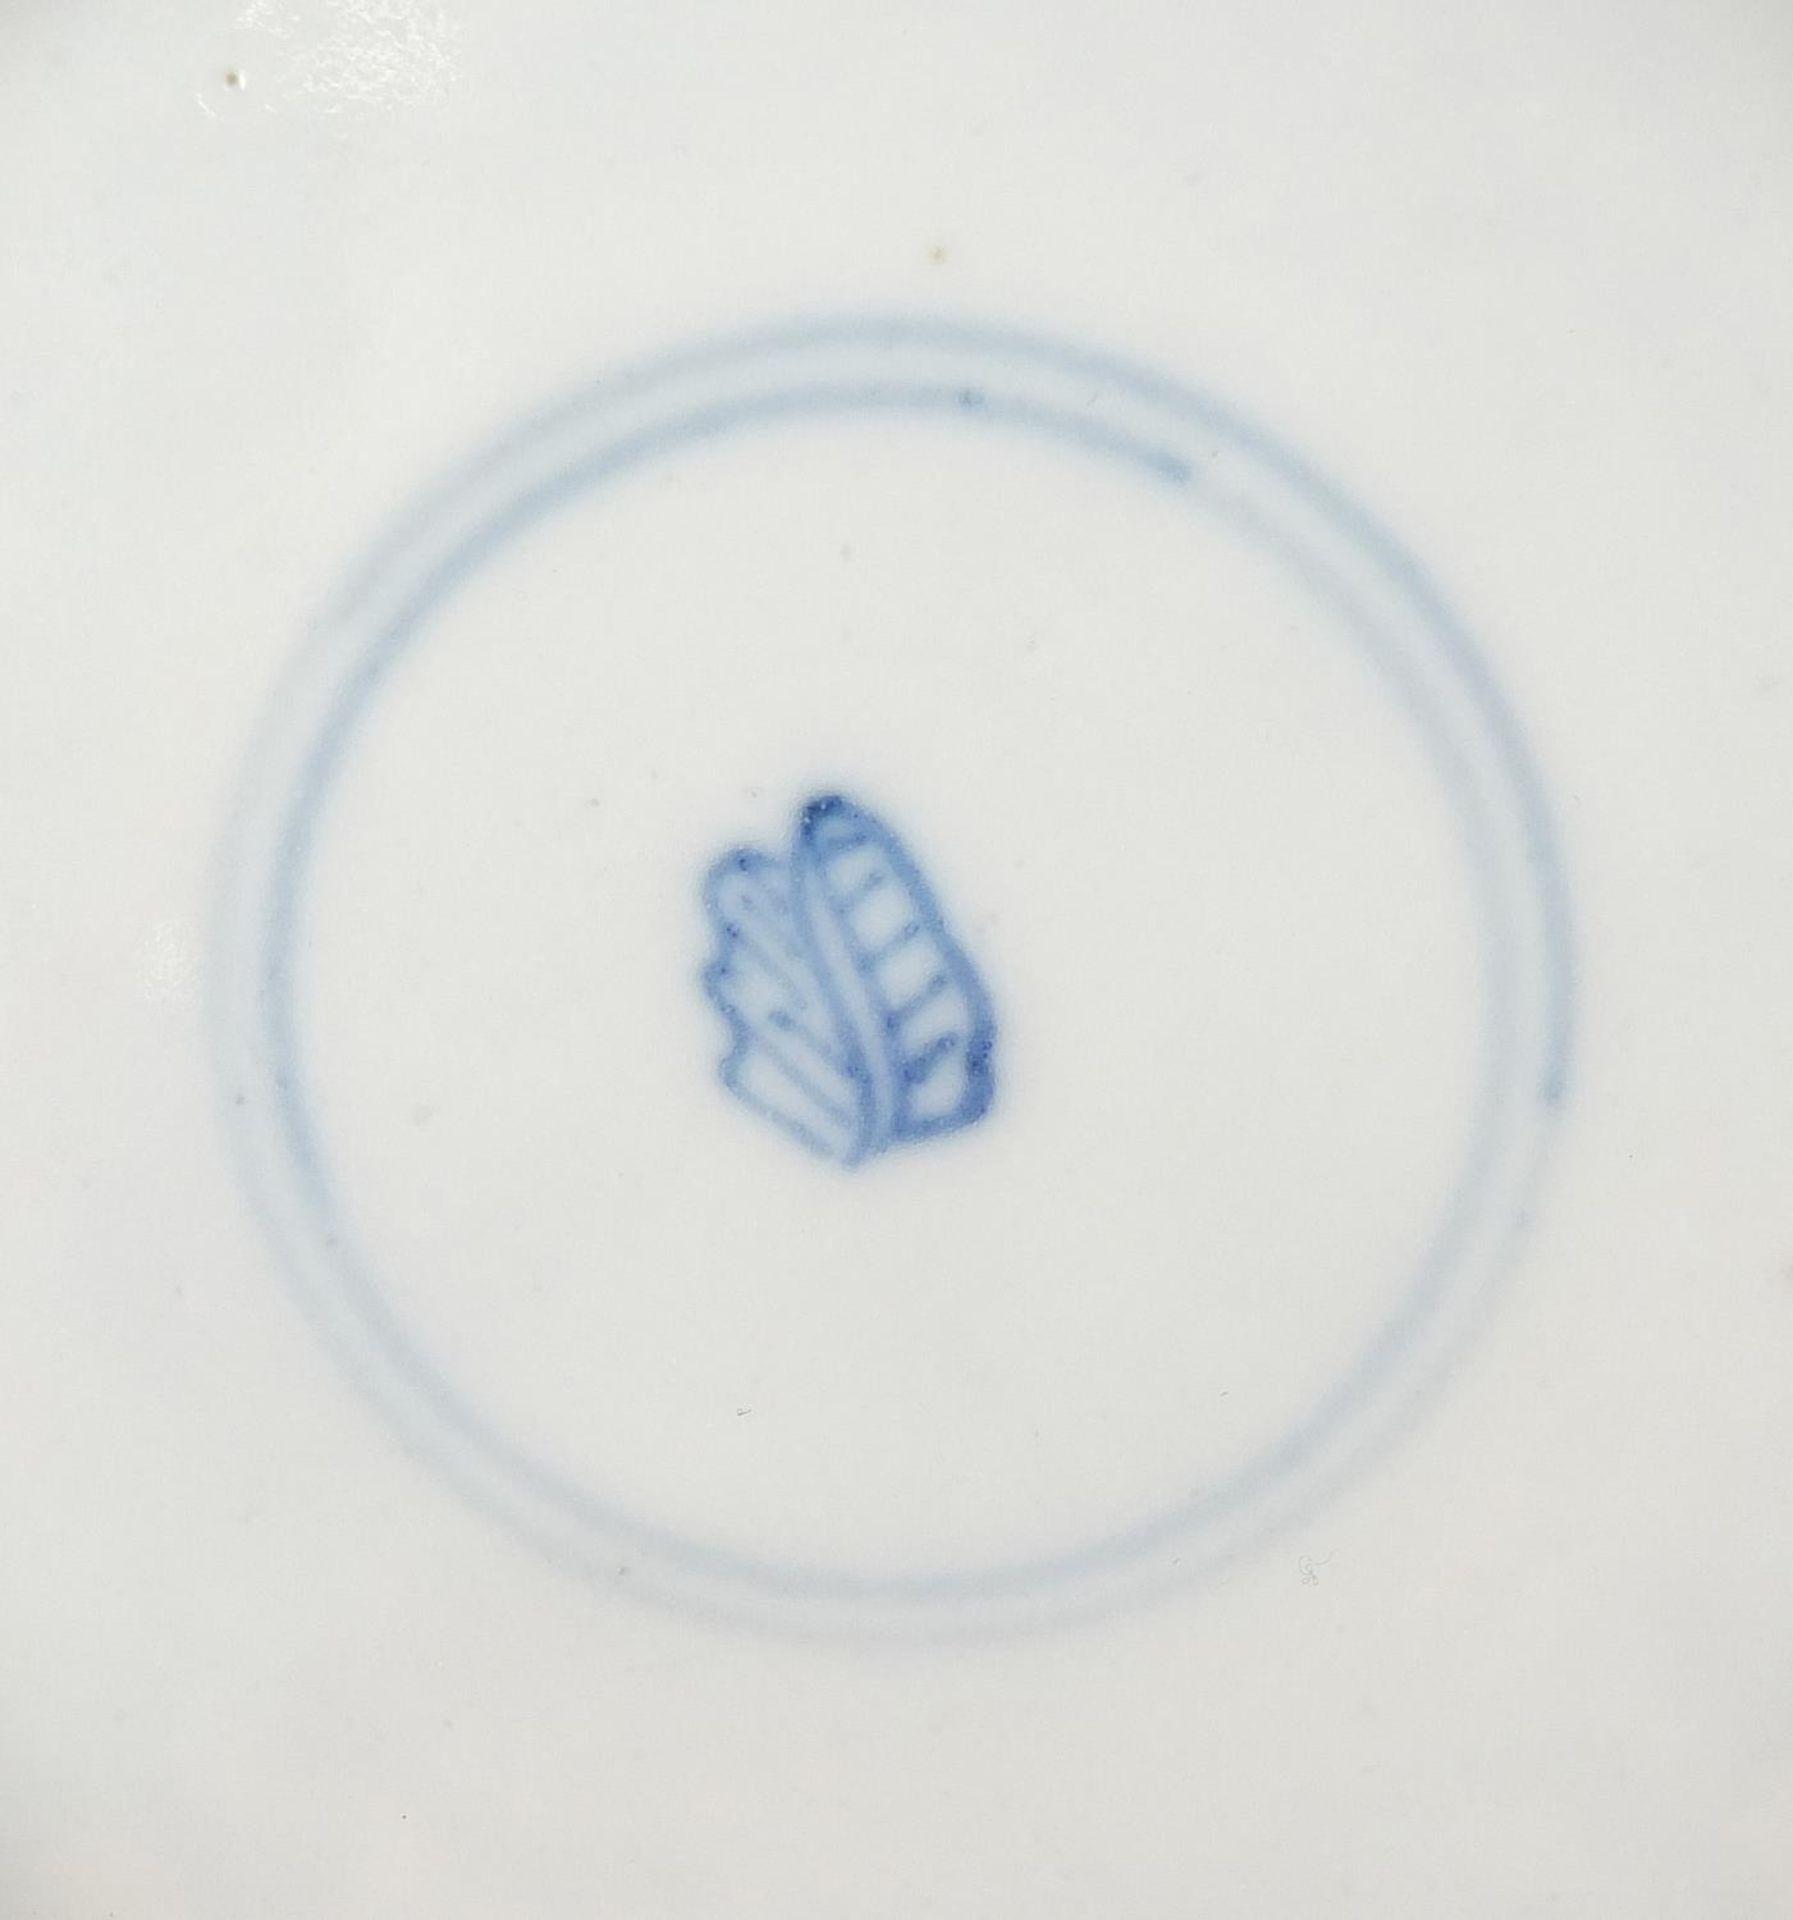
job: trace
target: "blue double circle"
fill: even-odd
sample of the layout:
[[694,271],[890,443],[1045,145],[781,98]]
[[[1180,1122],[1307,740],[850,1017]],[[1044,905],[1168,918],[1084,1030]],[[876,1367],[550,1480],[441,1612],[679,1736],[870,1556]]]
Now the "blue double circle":
[[[605,381],[527,423],[425,500],[367,560],[288,669],[250,753],[220,866],[212,1010],[227,1113],[249,1192],[284,1272],[321,1336],[413,1449],[468,1497],[563,1562],[634,1592],[790,1631],[926,1636],[1020,1628],[1096,1609],[1212,1570],[1309,1506],[1388,1437],[1464,1338],[1525,1221],[1569,1071],[1572,989],[1566,889],[1545,793],[1518,724],[1480,655],[1418,566],[1368,514],[1294,455],[1210,397],[1103,356],[1009,332],[912,317],[797,326],[683,353]],[[1368,659],[1417,736],[1456,825],[1481,945],[1479,1075],[1454,1183],[1396,1299],[1310,1413],[1243,1466],[1148,1520],[1039,1559],[893,1578],[753,1557],[674,1531],[587,1488],[515,1443],[433,1362],[351,1234],[311,1098],[294,1005],[295,969],[325,810],[382,681],[460,586],[522,530],[569,502],[617,486],[667,454],[824,416],[936,416],[976,433],[1041,436],[1184,501],[1189,511],[1271,557]]]

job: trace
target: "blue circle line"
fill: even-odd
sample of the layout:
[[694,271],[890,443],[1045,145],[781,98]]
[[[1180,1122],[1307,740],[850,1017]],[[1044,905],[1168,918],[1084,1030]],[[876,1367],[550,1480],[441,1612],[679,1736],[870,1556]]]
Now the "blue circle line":
[[[343,683],[308,753],[281,834],[268,896],[261,1001],[282,1127],[306,1200],[362,1328],[446,1427],[556,1508],[620,1541],[655,1548],[674,1562],[774,1590],[848,1599],[927,1600],[1002,1593],[1127,1560],[1252,1497],[1296,1466],[1384,1367],[1445,1278],[1467,1227],[1464,1189],[1488,1173],[1496,1092],[1485,1088],[1459,1186],[1395,1314],[1315,1413],[1230,1479],[1146,1522],[1062,1555],[942,1577],[866,1576],[786,1565],[708,1546],[610,1507],[519,1451],[462,1399],[400,1329],[358,1249],[349,1243],[304,1089],[293,1001],[293,964],[301,900],[330,788],[365,705],[425,617],[500,545],[546,512],[670,448],[759,422],[826,411],[905,408],[1005,420],[1122,460],[1159,483],[1201,489],[1199,472],[1166,448],[1063,411],[998,398],[976,384],[859,383],[838,387],[813,382],[749,401],[719,406],[641,431],[529,488],[458,543],[417,585]],[[1427,616],[1496,742],[1520,808],[1551,961],[1545,1012],[1549,1024],[1542,1101],[1562,1098],[1569,1059],[1570,995],[1566,898],[1539,781],[1503,699],[1424,575],[1368,518],[1285,451],[1210,402],[1091,355],[951,326],[892,320],[868,328],[874,339],[1000,350],[1089,374],[1176,409],[1222,439],[1240,442],[1304,491],[1391,574]],[[741,356],[739,343],[672,357],[543,415],[437,497],[437,504],[599,400],[613,403],[675,373]],[[869,331],[827,326],[762,334],[750,351],[844,343]],[[1265,520],[1252,528],[1234,502],[1231,517],[1293,564],[1302,556]],[[358,598],[405,544],[403,535],[365,566],[349,597]],[[1416,696],[1410,674],[1403,694],[1438,752],[1441,733]],[[1513,1003],[1502,989],[1492,1046],[1502,1052]],[[1360,642],[1370,634],[1358,609],[1342,608]],[[1484,835],[1472,834],[1472,858],[1485,861]]]

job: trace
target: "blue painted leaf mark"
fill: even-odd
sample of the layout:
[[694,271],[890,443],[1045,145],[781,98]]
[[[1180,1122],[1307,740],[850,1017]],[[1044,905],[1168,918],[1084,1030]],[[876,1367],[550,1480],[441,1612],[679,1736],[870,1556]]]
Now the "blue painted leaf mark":
[[785,860],[751,848],[732,849],[710,869],[703,895],[717,950],[702,977],[704,989],[729,1026],[729,1047],[720,1065],[721,1082],[744,1104],[822,1156],[849,1167],[901,1143],[959,1130],[981,1119],[993,1099],[994,1017],[981,977],[945,921],[933,889],[900,839],[882,820],[843,795],[811,798],[799,811]]

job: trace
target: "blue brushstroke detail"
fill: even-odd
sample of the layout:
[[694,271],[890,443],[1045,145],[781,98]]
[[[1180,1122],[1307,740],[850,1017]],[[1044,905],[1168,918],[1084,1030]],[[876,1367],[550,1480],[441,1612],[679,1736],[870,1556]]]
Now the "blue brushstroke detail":
[[751,848],[734,849],[711,867],[703,898],[717,940],[717,954],[703,974],[704,989],[730,1026],[730,1047],[720,1066],[721,1081],[743,1103],[820,1155],[850,1167],[894,1145],[963,1129],[983,1117],[993,1098],[994,1019],[978,972],[947,926],[931,887],[899,838],[876,816],[842,795],[810,799],[800,810],[786,861]]

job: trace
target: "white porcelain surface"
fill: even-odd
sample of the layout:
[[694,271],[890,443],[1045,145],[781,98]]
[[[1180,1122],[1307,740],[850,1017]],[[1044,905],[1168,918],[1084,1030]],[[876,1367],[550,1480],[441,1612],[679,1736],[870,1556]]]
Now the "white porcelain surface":
[[[0,551],[11,670],[0,718],[0,1391],[9,1442],[0,1471],[0,1911],[40,1920],[860,1917],[1779,1916],[1793,1872],[1790,1707],[1793,1047],[1787,573],[1793,33],[1771,8],[1021,6],[189,3],[14,6],[0,21]],[[991,996],[996,1098],[975,1124],[840,1168],[727,1095],[701,881],[719,854],[785,845],[807,799],[848,792],[899,831]]]

